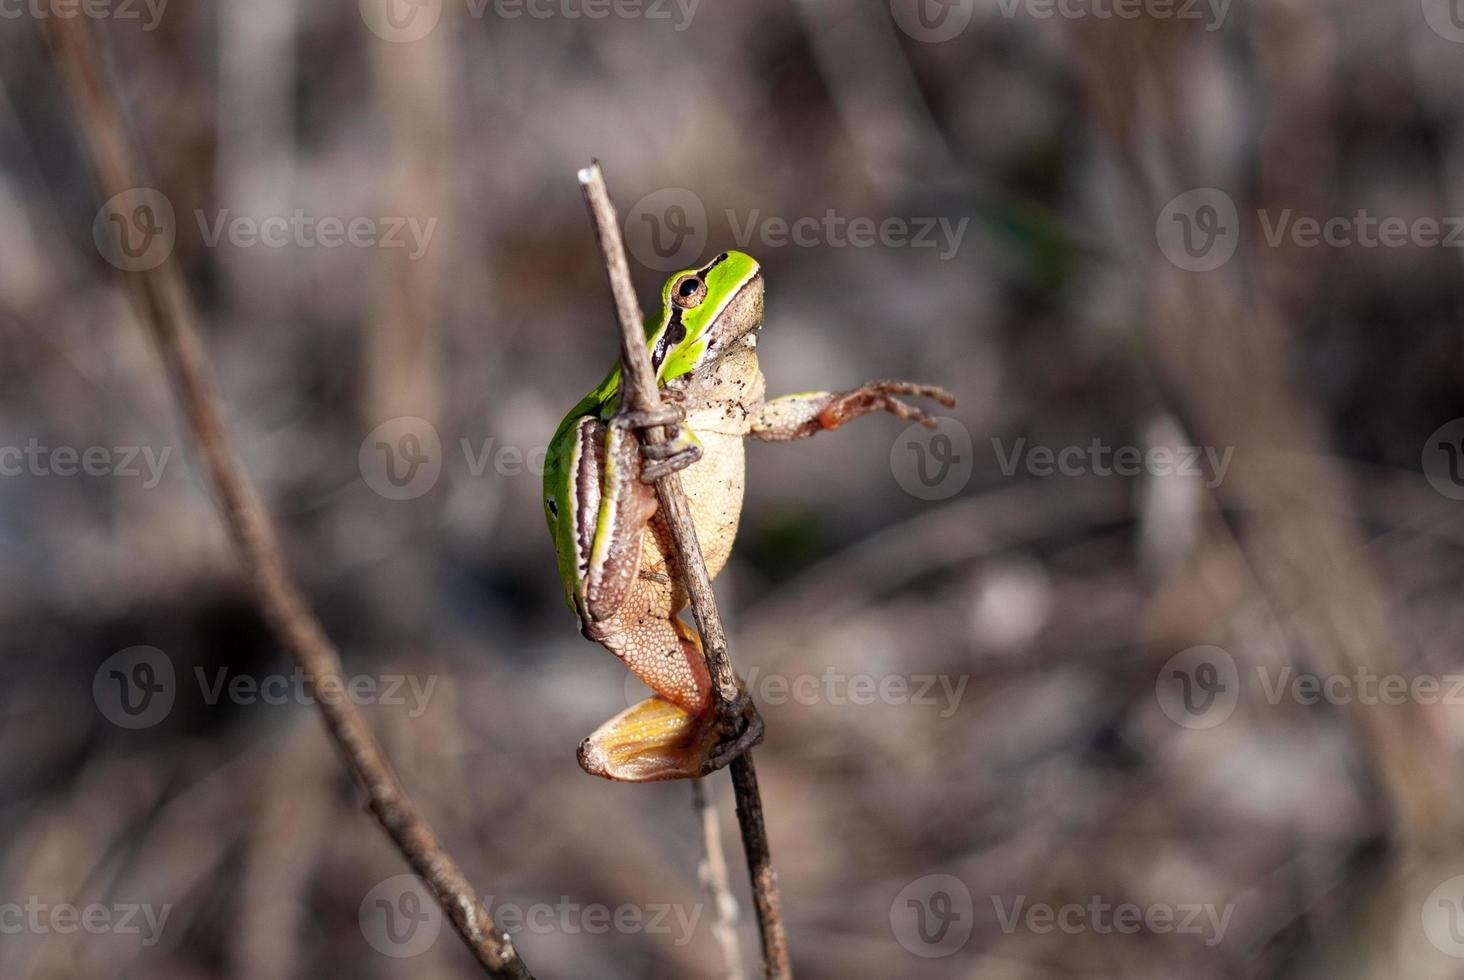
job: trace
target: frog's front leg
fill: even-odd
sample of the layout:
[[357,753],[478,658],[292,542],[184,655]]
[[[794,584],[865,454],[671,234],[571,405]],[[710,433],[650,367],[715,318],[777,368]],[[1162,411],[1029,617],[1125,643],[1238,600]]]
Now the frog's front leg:
[[[703,453],[702,446],[690,429],[680,424],[685,420],[685,412],[680,404],[669,401],[652,411],[623,411],[612,419],[612,425],[641,429],[659,425],[666,426],[665,438],[658,443],[643,442],[640,447],[641,454],[649,461],[641,463],[640,481],[650,485],[662,477],[686,468],[698,461]],[[670,395],[670,391],[663,391],[662,395]]]
[[932,428],[936,425],[935,419],[925,412],[898,399],[896,394],[931,398],[947,408],[954,407],[955,398],[941,387],[891,380],[879,380],[865,383],[858,388],[839,393],[813,392],[785,396],[764,402],[752,420],[749,437],[767,441],[787,441],[810,436],[822,431],[834,429],[853,418],[876,411],[885,411],[903,419],[913,420]]

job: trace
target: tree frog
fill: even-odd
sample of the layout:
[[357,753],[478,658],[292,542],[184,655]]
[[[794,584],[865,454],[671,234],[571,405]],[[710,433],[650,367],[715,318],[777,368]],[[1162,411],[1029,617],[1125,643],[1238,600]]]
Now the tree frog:
[[[659,516],[653,481],[678,469],[708,573],[714,577],[727,562],[738,527],[744,489],[744,438],[785,442],[834,428],[860,415],[881,410],[934,428],[934,418],[894,396],[927,396],[950,408],[955,400],[942,388],[890,380],[872,381],[844,393],[808,392],[768,400],[756,350],[764,316],[764,282],[759,264],[748,254],[727,250],[702,267],[678,272],[664,283],[659,309],[645,324],[646,340],[664,404],[657,412],[636,412],[622,405],[619,364],[562,419],[549,445],[544,475],[544,508],[568,602],[577,615],[582,635],[605,646],[650,687],[654,695],[609,720],[580,744],[579,763],[590,774],[630,782],[699,777],[723,766],[761,737],[761,724],[750,710],[731,726],[712,709],[711,678],[697,632],[677,616],[690,600],[674,569],[669,531]],[[641,444],[639,429],[664,425],[670,437],[657,444]]]

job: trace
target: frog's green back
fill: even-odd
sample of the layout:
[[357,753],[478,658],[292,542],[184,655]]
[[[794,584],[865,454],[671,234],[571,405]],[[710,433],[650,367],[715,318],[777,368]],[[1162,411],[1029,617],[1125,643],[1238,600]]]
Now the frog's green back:
[[[683,270],[669,277],[662,288],[660,309],[643,324],[647,347],[651,352],[659,386],[694,370],[711,343],[711,327],[741,287],[760,273],[758,263],[744,252],[730,251],[721,253],[704,268]],[[575,608],[572,583],[577,580],[574,470],[578,439],[575,434],[580,420],[589,417],[607,420],[619,409],[622,370],[618,360],[600,384],[576,403],[558,425],[547,451],[543,482],[546,523],[554,540],[560,573],[566,585],[566,600]],[[689,275],[701,280],[706,299],[694,307],[687,301],[676,302],[672,290]]]

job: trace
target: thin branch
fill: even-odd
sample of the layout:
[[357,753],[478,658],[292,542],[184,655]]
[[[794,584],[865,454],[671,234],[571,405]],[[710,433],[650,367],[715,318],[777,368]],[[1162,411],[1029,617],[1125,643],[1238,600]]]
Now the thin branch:
[[[445,914],[489,975],[506,980],[530,980],[530,973],[467,880],[405,792],[385,754],[345,692],[339,655],[286,567],[278,536],[239,460],[225,428],[212,374],[195,325],[195,307],[171,258],[152,270],[126,273],[139,318],[149,326],[204,461],[223,518],[267,622],[303,670],[333,740],[369,797],[372,812],[415,872],[425,879]],[[143,186],[123,121],[92,38],[89,18],[53,16],[43,19],[56,68],[66,85],[77,121],[89,147],[98,182],[106,199]]]
[[717,812],[711,801],[707,781],[695,778],[692,782],[693,806],[702,830],[704,855],[699,877],[712,896],[715,916],[713,927],[714,936],[721,947],[728,980],[744,980],[745,974],[737,932],[739,913],[737,902],[730,889],[728,871]]
[[[641,411],[653,410],[662,404],[645,341],[643,315],[632,284],[616,212],[597,161],[578,173],[605,263],[621,331],[624,401]],[[725,714],[738,699],[740,690],[727,653],[726,636],[678,474],[672,473],[656,481],[661,514],[671,532],[678,563],[712,673],[716,710]],[[750,751],[735,759],[730,767],[738,816],[752,884],[767,977],[782,980],[792,977],[786,932],[782,916],[776,873],[772,863],[755,769]],[[660,443],[667,436],[659,426],[645,432],[647,443]]]

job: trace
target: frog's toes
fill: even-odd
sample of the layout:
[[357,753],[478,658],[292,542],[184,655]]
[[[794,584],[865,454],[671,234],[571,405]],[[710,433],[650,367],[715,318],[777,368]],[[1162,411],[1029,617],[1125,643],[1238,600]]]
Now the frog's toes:
[[684,427],[679,427],[665,440],[658,443],[645,443],[642,447],[642,454],[646,459],[640,475],[641,482],[652,483],[664,476],[685,469],[701,459],[703,452],[701,445]]

